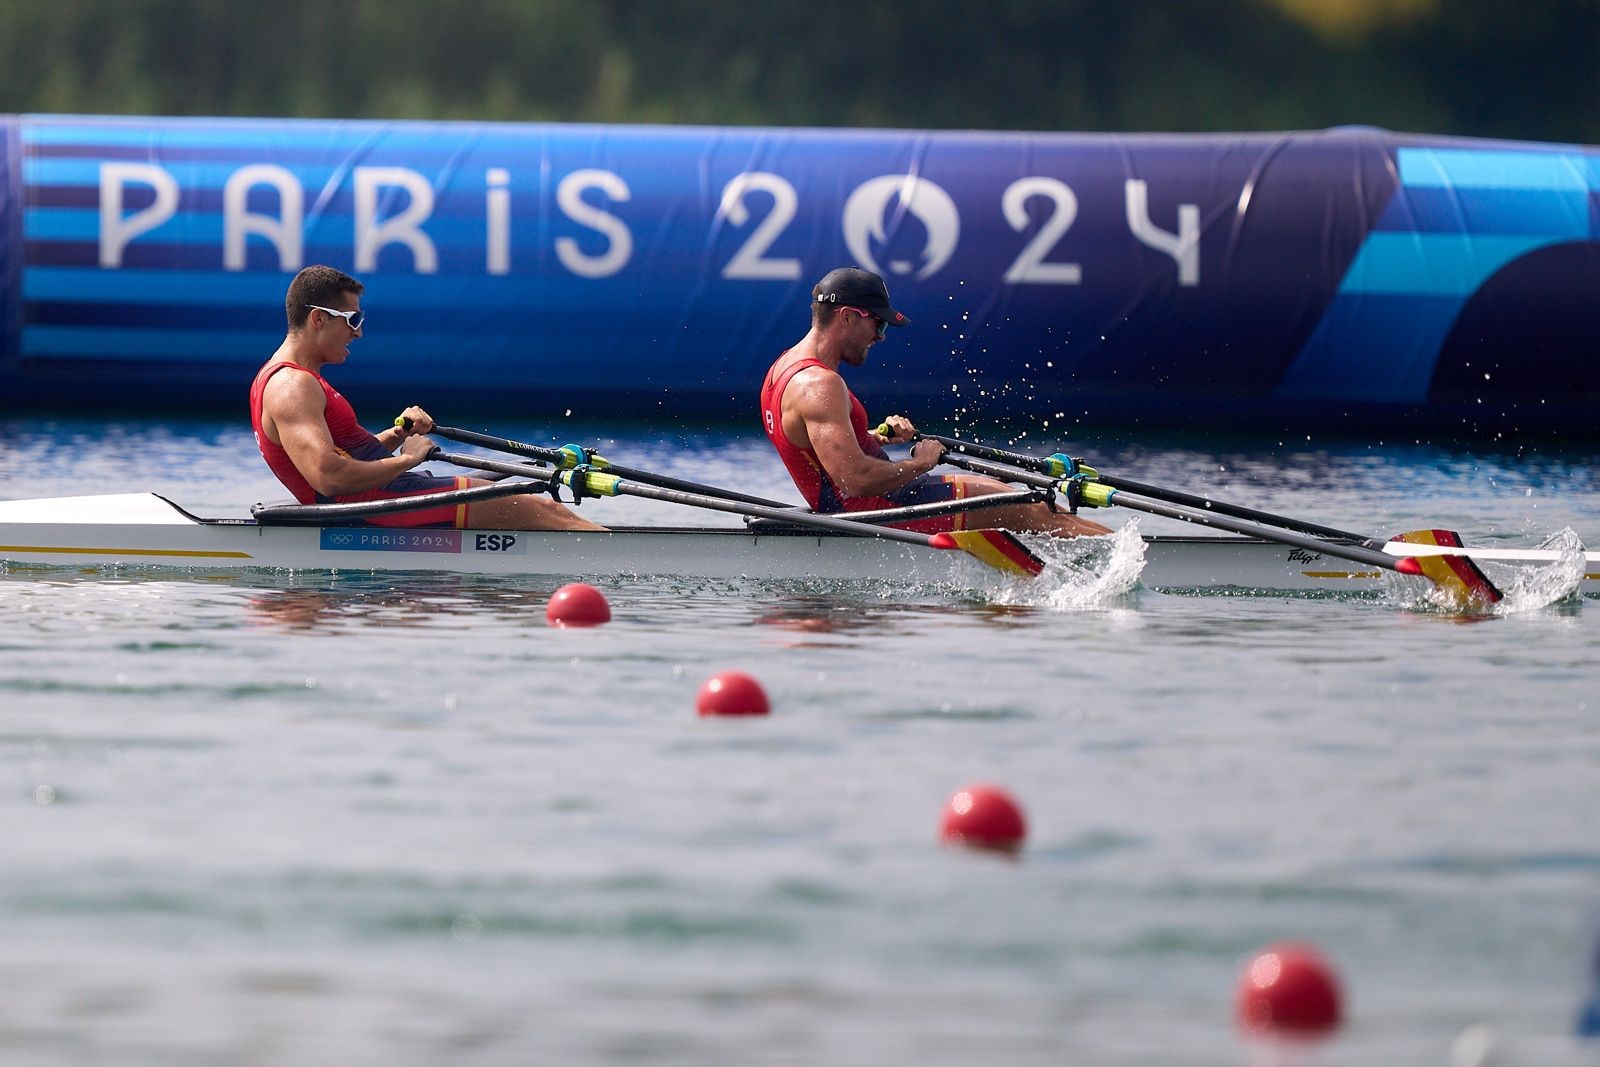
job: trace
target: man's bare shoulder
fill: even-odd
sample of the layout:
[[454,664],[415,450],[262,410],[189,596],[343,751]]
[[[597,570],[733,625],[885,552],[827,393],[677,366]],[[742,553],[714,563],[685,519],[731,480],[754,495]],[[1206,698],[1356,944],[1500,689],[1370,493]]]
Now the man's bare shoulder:
[[291,369],[276,372],[268,380],[263,391],[263,404],[277,411],[297,410],[322,407],[325,401],[320,385],[313,374],[298,372],[291,363],[285,365]]
[[848,406],[848,391],[841,375],[825,366],[812,366],[801,369],[792,377],[784,400],[792,400],[797,410],[804,412],[821,411],[831,411],[836,408]]

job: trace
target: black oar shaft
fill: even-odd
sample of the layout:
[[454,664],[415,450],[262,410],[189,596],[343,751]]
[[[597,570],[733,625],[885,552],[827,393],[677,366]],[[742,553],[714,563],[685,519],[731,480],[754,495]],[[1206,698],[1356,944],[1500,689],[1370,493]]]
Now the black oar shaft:
[[[1312,536],[1241,521],[1215,511],[1181,508],[1170,504],[1128,495],[1132,489],[1119,489],[1102,477],[1098,484],[1106,487],[1107,505],[1120,506],[1182,521],[1209,526],[1318,553],[1393,570],[1397,569],[1397,559],[1367,545],[1347,545],[1331,543]],[[946,461],[962,468],[1004,479],[1039,486],[1059,486],[1062,480],[1030,471],[1017,470],[968,455],[946,454]],[[1350,539],[1342,534],[1334,534],[1342,539]],[[1089,482],[1086,489],[1098,483]]]
[[[594,472],[617,478],[612,489],[617,495],[629,495],[729,513],[767,519],[933,548],[939,548],[931,535],[888,527],[875,526],[808,512],[789,506],[769,507],[629,480],[612,469]],[[532,477],[548,479],[553,473],[540,468],[436,450],[429,457],[465,467],[514,474],[525,473]]]
[[832,530],[857,536],[867,536],[927,547],[937,547],[931,535],[890,527],[870,525],[787,507],[772,508],[623,480],[616,487],[620,493],[743,515]]
[[1319,537],[1347,540],[1375,550],[1382,542],[1350,532],[1298,519],[1266,512],[1176,490],[1100,473],[1096,480],[1110,487],[1201,510],[1210,513],[1218,513]]
[[[1376,550],[1383,542],[1356,533],[1229,503],[1211,498],[1098,472],[1095,479],[1107,486],[1211,513],[1217,513],[1324,538],[1347,540]],[[937,434],[922,434],[918,436],[938,441],[947,447],[945,462],[1004,479],[1038,485],[1052,480],[1050,462],[1046,460]],[[1028,479],[1020,478],[1005,469],[988,466],[984,461],[992,461],[1019,468],[1035,477]]]
[[947,451],[941,462],[977,473],[987,475],[1002,481],[1013,482],[1053,490],[1060,484],[1060,478],[1029,470],[1017,469],[968,454],[954,454]]
[[1001,449],[991,446],[942,435],[927,433],[917,433],[919,438],[935,440],[946,446],[947,452],[956,452],[982,459],[986,459],[1040,473],[1052,473],[1047,460]]
[[1211,512],[1192,510],[1157,501],[1144,499],[1119,490],[1108,493],[1107,505],[1125,507],[1155,515],[1207,526],[1270,541],[1324,555],[1336,557],[1393,571],[1400,571],[1399,560],[1380,551],[1357,545],[1339,544],[1284,530],[1272,529]]
[[979,512],[992,508],[1019,505],[1047,503],[1053,494],[1042,492],[1038,489],[1020,489],[1015,491],[886,508],[846,512],[851,521],[866,523],[900,523],[955,514]]
[[[766,507],[784,508],[792,505],[731,490],[614,464],[608,460],[596,463],[596,468],[634,481]],[[460,442],[525,456],[561,465],[568,454],[561,449],[533,445],[456,427],[435,425],[431,434]]]

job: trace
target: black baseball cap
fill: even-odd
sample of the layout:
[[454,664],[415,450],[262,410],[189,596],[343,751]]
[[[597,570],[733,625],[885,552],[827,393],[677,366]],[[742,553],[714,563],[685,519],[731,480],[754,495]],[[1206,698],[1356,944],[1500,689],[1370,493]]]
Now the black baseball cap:
[[844,267],[829,272],[813,289],[813,302],[861,308],[875,314],[890,325],[905,326],[910,324],[910,319],[892,307],[886,285],[882,277],[872,272],[856,267]]

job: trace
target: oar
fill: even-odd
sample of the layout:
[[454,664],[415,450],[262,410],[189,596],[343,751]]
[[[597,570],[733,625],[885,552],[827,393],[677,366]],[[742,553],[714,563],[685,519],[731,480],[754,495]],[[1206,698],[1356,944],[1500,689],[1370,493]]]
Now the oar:
[[[930,535],[891,527],[867,525],[828,515],[817,514],[784,505],[772,507],[630,480],[614,473],[597,471],[583,465],[554,473],[558,480],[578,494],[601,496],[629,495],[828,530],[864,537],[871,537],[937,549],[963,551],[990,567],[1014,575],[1039,575],[1046,564],[1012,533],[1002,530],[954,531]],[[445,452],[436,448],[428,457],[468,468],[548,479],[551,471],[525,464],[506,463],[475,456]]]
[[[606,471],[637,482],[771,508],[786,508],[792,505],[731,490],[614,464],[597,454],[595,450],[572,444],[555,448],[530,444],[475,431],[436,424],[431,432],[435,436],[544,461],[560,469],[572,469],[582,465]],[[396,425],[408,428],[411,422],[402,416],[395,420]]]
[[[1461,609],[1477,604],[1491,605],[1502,600],[1502,594],[1469,556],[1456,554],[1413,556],[1395,556],[1365,544],[1350,544],[1326,540],[1283,529],[1241,521],[1213,511],[1192,510],[1140,497],[1082,475],[1053,480],[1042,474],[1017,470],[969,456],[946,454],[946,461],[969,470],[1025,484],[1052,483],[1067,496],[1071,507],[1121,506],[1169,518],[1225,530],[1405,574],[1427,577]],[[1412,543],[1448,544],[1456,536],[1448,531],[1420,531],[1401,536]],[[1431,534],[1439,539],[1425,540]]]
[[990,460],[1057,478],[1072,477],[1082,473],[1110,487],[1177,504],[1292,530],[1318,537],[1342,539],[1380,550],[1384,542],[1379,539],[1294,518],[1270,513],[1210,498],[1108,474],[1083,465],[1080,460],[1058,453],[1045,457],[1029,456],[937,434],[918,434],[923,438],[935,440],[947,446],[946,461],[959,466],[950,453]]
[[[1098,472],[1077,460],[1059,453],[1045,458],[1028,456],[976,443],[934,434],[918,434],[946,445],[946,463],[1004,480],[1039,486],[1059,483],[1063,478],[1081,479],[1084,485],[1099,483],[1113,491],[1129,492],[1197,509],[1197,514],[1230,516],[1319,538],[1335,538],[1381,554],[1387,559],[1397,558],[1383,553],[1385,541],[1338,529]],[[1457,552],[1398,558],[1409,561],[1459,603],[1497,604],[1504,596],[1470,556]],[[1431,529],[1406,532],[1391,538],[1391,542],[1429,545],[1447,548],[1464,548],[1460,535],[1450,530]],[[1270,540],[1284,540],[1259,527],[1235,531]],[[1339,547],[1317,539],[1314,550],[1337,556]],[[1173,515],[1186,521],[1198,522],[1197,517]],[[1215,522],[1207,524],[1227,529],[1234,528]]]
[[[965,454],[1044,474],[1054,475],[1058,477],[1070,477],[1077,473],[1078,461],[1061,453],[1044,458],[1008,451],[984,444],[932,433],[918,432],[916,438],[934,440],[944,445],[948,451]],[[876,428],[877,433],[887,436],[889,429],[886,422]]]
[[[433,435],[550,462],[560,469],[573,469],[582,463],[639,482],[766,507],[799,509],[799,506],[723,488],[614,464],[598,455],[595,450],[574,444],[568,444],[555,448],[530,444],[454,427],[435,425]],[[979,497],[943,502],[939,505],[920,505],[849,513],[849,520],[862,523],[894,523],[939,515],[982,510],[1030,501],[1025,497],[998,493],[992,499]],[[396,425],[408,428],[411,421],[402,416],[395,420]],[[508,476],[501,471],[490,476],[498,478]]]
[[1218,514],[1196,511],[1136,496],[1087,479],[1075,478],[1064,480],[1062,489],[1073,506],[1105,507],[1120,506],[1152,514],[1239,533],[1410,575],[1419,575],[1423,571],[1414,557],[1395,557],[1367,547],[1326,541],[1292,532],[1244,522]]

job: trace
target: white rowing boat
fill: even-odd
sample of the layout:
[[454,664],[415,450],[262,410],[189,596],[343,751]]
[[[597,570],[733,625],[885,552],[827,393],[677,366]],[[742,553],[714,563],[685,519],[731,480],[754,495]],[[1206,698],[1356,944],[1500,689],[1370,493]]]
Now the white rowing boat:
[[[439,571],[484,574],[595,577],[614,575],[669,575],[722,579],[749,578],[947,582],[956,577],[983,578],[983,566],[959,553],[938,552],[905,543],[790,527],[622,527],[599,533],[387,528],[361,525],[277,525],[244,518],[201,519],[157,494],[142,493],[0,501],[0,559],[5,565],[90,566],[125,565],[217,570]],[[1313,590],[1366,591],[1384,588],[1384,571],[1305,549],[1238,536],[1147,536],[1142,583],[1156,589],[1240,589],[1292,592]],[[1490,567],[1551,565],[1561,561],[1559,552],[1538,549],[1470,548],[1463,553]],[[1589,551],[1581,592],[1600,596],[1600,552]],[[1383,551],[1397,557],[1447,553],[1451,550],[1416,544],[1389,544]]]

